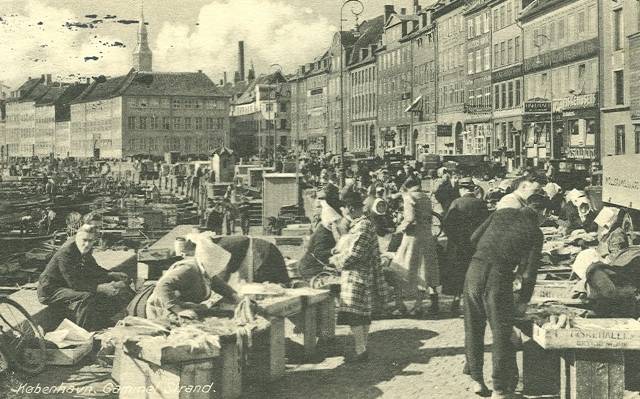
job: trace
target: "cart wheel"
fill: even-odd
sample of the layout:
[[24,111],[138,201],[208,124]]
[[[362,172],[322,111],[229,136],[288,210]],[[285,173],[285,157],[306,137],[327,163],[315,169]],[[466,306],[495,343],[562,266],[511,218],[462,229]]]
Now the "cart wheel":
[[432,233],[435,238],[439,237],[443,234],[442,223],[442,217],[439,213],[435,212],[432,211]]
[[39,327],[33,320],[21,305],[8,298],[0,298],[0,345],[4,354],[12,367],[20,371],[30,374],[36,374],[41,372],[45,368],[46,362],[46,350],[45,341]]

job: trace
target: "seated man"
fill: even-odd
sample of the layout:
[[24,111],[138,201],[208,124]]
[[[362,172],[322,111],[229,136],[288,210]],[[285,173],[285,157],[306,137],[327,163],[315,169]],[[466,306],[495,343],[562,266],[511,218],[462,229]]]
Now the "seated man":
[[48,305],[60,305],[68,312],[67,316],[78,325],[89,331],[94,331],[108,326],[110,318],[123,309],[131,299],[133,293],[126,283],[128,277],[125,273],[109,272],[98,265],[91,253],[98,231],[96,226],[85,223],[79,229],[74,238],[63,245],[52,258],[39,278],[38,287],[38,297],[41,303]]

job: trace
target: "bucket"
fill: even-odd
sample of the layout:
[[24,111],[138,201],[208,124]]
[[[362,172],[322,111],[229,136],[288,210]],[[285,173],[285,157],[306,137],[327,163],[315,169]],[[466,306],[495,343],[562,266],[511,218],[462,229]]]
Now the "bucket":
[[181,237],[177,237],[174,242],[174,248],[176,257],[177,256],[183,256],[185,248],[186,242],[185,238]]

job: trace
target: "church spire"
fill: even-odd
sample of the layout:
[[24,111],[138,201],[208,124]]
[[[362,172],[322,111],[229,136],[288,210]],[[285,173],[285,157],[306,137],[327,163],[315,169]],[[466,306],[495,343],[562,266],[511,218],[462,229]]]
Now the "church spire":
[[149,46],[147,29],[144,17],[144,0],[141,1],[141,11],[137,37],[137,44],[133,54],[133,68],[138,71],[151,72],[152,70],[152,52]]

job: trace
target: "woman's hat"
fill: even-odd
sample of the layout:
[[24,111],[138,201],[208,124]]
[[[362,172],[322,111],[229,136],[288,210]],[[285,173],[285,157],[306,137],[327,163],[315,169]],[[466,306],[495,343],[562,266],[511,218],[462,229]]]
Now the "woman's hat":
[[217,275],[224,271],[228,264],[231,258],[231,254],[221,247],[213,242],[213,238],[215,237],[215,233],[208,231],[205,232],[188,234],[186,238],[196,245],[194,257],[207,276],[212,277]]
[[471,177],[463,177],[465,178],[461,178],[458,182],[458,186],[462,188],[473,189],[477,186],[476,185]]

